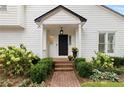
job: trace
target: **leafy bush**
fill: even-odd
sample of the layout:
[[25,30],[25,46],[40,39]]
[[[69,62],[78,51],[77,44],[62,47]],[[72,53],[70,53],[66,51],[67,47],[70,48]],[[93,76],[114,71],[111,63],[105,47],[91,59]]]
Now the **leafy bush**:
[[118,81],[119,79],[117,74],[113,72],[102,72],[96,69],[93,70],[93,75],[90,76],[90,78],[94,81],[108,80],[113,81]]
[[117,73],[119,75],[124,74],[124,66],[120,66],[120,67],[114,69],[113,72]]
[[78,66],[77,68],[78,64],[78,63],[87,61],[84,59],[86,58],[76,58],[74,61],[74,65],[77,70]]
[[30,76],[33,82],[41,83],[43,81],[47,78],[47,66],[43,64],[39,64],[39,63],[35,65],[31,68],[30,75]]
[[19,87],[46,87],[46,86],[45,82],[40,83],[42,84],[37,84],[36,82],[34,83],[29,79],[24,79],[20,85],[19,83]]
[[124,87],[124,82],[84,82],[86,83],[82,83],[81,86],[84,87]]
[[40,60],[39,63],[42,64],[46,64],[47,66],[47,73],[50,74],[53,69],[53,59],[51,58],[44,58]]
[[114,60],[113,63],[114,61],[114,66],[119,67],[120,66],[124,66],[124,57],[110,57],[114,59]]
[[89,77],[92,73],[92,63],[85,62],[85,58],[76,58],[74,62],[75,67],[78,73],[81,77]]
[[98,52],[97,54],[96,52],[96,57],[92,57],[93,61],[93,65],[95,69],[97,69],[101,71],[112,71],[114,69],[113,62],[115,60],[104,53]]
[[3,79],[5,80],[0,80],[0,87],[12,87],[13,86],[13,82],[8,79]]
[[35,61],[38,61],[40,58],[36,55],[31,52],[32,51],[27,51],[26,47],[25,46],[21,44],[20,47],[10,46],[9,46],[6,48],[2,47],[1,49],[0,47],[0,61],[4,63],[3,64],[6,74],[9,74],[7,75],[11,74],[18,75],[23,74],[27,75],[29,71],[29,70],[33,64],[31,64]]
[[86,59],[84,58],[77,58],[76,57],[75,62],[86,61]]
[[42,59],[38,62],[39,63],[33,66],[32,67],[30,72],[30,76],[33,82],[41,83],[41,82],[45,80],[52,71],[53,67],[53,63],[52,58],[46,58]]
[[81,77],[90,77],[88,76],[92,75],[92,68],[93,70],[92,65],[93,67],[92,63],[85,62],[82,62],[78,63],[77,69],[78,73]]

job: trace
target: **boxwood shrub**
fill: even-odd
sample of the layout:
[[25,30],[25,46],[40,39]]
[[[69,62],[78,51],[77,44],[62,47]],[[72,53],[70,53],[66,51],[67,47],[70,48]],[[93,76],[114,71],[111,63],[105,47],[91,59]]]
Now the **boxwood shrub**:
[[90,77],[88,76],[92,75],[93,66],[92,63],[86,62],[84,58],[77,58],[74,63],[77,73],[78,71],[79,76],[84,77]]
[[32,81],[35,82],[40,83],[47,78],[47,65],[43,64],[38,64],[40,63],[36,64],[37,65],[33,66],[30,73]]
[[110,57],[114,59],[114,66],[119,67],[120,66],[124,66],[124,57]]
[[78,63],[83,62],[85,62],[85,58],[76,58],[74,62],[74,65],[77,70],[78,67]]
[[41,64],[45,64],[47,67],[47,74],[50,74],[53,68],[53,59],[51,58],[44,58],[40,60],[39,63]]
[[52,71],[53,67],[53,62],[52,58],[43,58],[45,59],[41,59],[36,65],[32,66],[30,73],[30,76],[33,82],[41,83],[41,82],[45,80]]

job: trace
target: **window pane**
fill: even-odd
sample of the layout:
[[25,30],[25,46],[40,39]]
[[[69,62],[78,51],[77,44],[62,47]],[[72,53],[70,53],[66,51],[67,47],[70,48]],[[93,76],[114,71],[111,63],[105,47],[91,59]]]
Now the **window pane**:
[[113,53],[114,51],[114,45],[112,44],[108,44],[108,53]]
[[0,5],[0,11],[7,11],[7,5]]
[[99,52],[105,52],[105,44],[99,44]]
[[99,36],[99,43],[105,43],[105,33],[100,33]]
[[69,36],[69,45],[71,45],[72,41],[71,40],[71,36]]
[[113,44],[114,42],[114,33],[109,33],[108,36],[108,44]]

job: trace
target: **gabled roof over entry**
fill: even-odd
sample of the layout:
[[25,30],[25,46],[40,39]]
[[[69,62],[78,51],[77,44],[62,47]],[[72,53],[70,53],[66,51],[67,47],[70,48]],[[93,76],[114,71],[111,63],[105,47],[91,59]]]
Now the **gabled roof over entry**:
[[60,5],[58,6],[44,14],[40,16],[33,21],[38,22],[39,22],[45,17],[49,14],[53,13],[55,11],[60,8],[61,8],[75,16],[80,19],[81,22],[86,22],[88,20],[78,14],[65,7],[61,5]]

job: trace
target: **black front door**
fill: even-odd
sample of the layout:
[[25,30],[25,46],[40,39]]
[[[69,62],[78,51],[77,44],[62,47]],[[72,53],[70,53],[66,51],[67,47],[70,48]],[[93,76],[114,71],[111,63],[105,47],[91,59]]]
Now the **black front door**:
[[68,54],[68,35],[59,35],[59,56],[67,56]]

